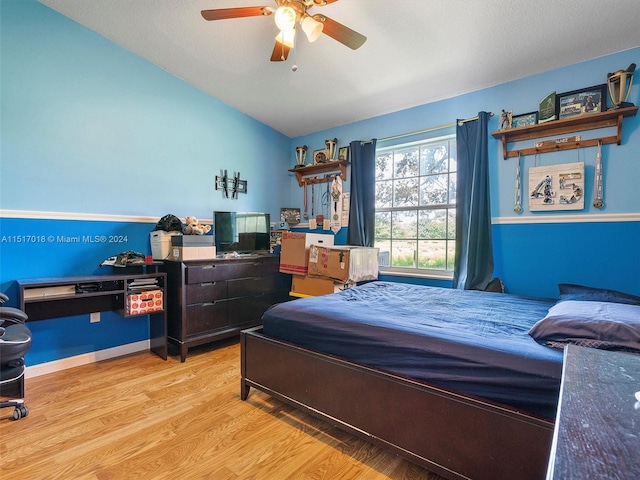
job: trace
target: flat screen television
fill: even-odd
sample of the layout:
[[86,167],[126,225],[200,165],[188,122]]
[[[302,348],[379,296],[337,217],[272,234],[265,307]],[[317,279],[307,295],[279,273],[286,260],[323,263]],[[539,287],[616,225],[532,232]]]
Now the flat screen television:
[[214,230],[216,250],[220,255],[228,252],[247,253],[268,253],[270,249],[270,213],[243,212],[232,212],[214,211]]

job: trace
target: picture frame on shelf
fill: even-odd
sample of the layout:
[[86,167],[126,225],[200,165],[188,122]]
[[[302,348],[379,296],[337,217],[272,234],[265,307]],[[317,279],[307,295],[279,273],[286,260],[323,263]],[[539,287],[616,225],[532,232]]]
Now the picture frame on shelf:
[[281,208],[280,219],[281,222],[286,223],[290,225],[297,225],[300,221],[301,217],[301,213],[300,208]]
[[329,156],[329,149],[323,149],[319,150],[315,150],[313,154],[313,165],[318,165],[325,164],[331,161],[331,160]]
[[556,92],[554,91],[541,100],[539,106],[539,110],[538,123],[544,123],[555,120],[557,119],[556,102]]
[[607,88],[606,84],[603,84],[559,94],[556,97],[556,110],[559,119],[566,119],[586,114],[599,113],[606,111],[606,102]]
[[348,160],[349,152],[349,146],[347,146],[339,148],[338,155],[338,159],[336,160],[343,160],[347,161]]
[[539,114],[538,110],[533,112],[523,114],[515,115],[512,118],[512,128],[524,127],[534,125],[538,123],[538,118]]

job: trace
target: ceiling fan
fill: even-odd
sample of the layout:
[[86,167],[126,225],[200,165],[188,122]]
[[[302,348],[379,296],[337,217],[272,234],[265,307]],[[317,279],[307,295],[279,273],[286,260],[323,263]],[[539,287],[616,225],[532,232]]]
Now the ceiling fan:
[[201,11],[203,18],[208,21],[245,17],[274,15],[276,25],[280,31],[276,37],[276,41],[270,61],[282,61],[286,60],[290,50],[294,47],[295,31],[296,25],[299,24],[310,42],[314,42],[323,33],[354,50],[360,47],[366,41],[366,37],[355,31],[321,14],[313,14],[308,11],[315,6],[321,7],[333,3],[339,0],[275,0],[277,8],[265,6],[242,7],[205,10]]

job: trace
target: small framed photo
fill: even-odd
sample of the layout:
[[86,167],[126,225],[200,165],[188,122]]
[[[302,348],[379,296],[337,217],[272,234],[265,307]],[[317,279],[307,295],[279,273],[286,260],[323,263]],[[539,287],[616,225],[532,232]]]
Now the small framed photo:
[[563,93],[556,96],[556,110],[559,119],[564,119],[579,116],[584,114],[599,113],[606,110],[606,84],[603,84],[587,88]]
[[347,146],[339,148],[338,155],[338,160],[348,160],[349,148],[350,147]]
[[526,114],[514,115],[512,118],[512,128],[524,127],[534,125],[538,123],[538,112],[534,111]]
[[301,213],[299,208],[281,208],[280,221],[285,222],[291,225],[295,225],[300,223]]
[[313,165],[316,165],[328,163],[331,160],[329,156],[329,150],[327,149],[324,149],[320,150],[315,150],[313,154]]

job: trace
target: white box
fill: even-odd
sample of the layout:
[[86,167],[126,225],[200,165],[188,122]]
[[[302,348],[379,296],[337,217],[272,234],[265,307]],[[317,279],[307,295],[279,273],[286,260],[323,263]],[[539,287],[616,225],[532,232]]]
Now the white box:
[[171,237],[175,235],[181,235],[181,233],[176,231],[169,232],[161,230],[150,232],[150,238],[152,257],[155,260],[163,260],[168,259],[170,253],[171,243]]
[[169,260],[178,261],[202,260],[216,259],[216,246],[198,247],[180,247],[172,246],[170,250]]

